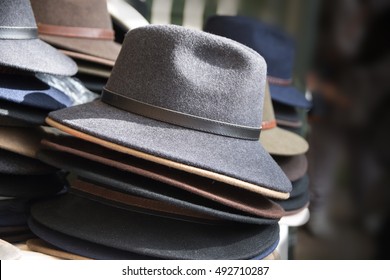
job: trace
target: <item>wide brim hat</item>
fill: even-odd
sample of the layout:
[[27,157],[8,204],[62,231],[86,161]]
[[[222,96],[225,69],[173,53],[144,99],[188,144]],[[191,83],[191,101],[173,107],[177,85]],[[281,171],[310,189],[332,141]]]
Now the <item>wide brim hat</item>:
[[[32,218],[44,226],[61,233],[109,247],[152,257],[174,259],[249,259],[259,255],[275,244],[279,237],[278,224],[266,226],[219,226],[180,221],[117,208],[70,194],[68,194],[51,200],[35,203],[31,209]],[[156,228],[159,228],[159,235],[165,238],[156,238]]]
[[56,110],[71,106],[72,102],[68,96],[62,92],[56,89],[51,87],[33,76],[9,75],[2,74],[0,77],[0,99],[16,103],[22,105],[29,106],[45,110]]
[[274,159],[278,164],[286,175],[290,181],[295,181],[302,177],[306,174],[308,167],[308,161],[306,155],[302,154],[301,155],[291,156],[274,156]]
[[285,105],[302,108],[305,109],[310,109],[312,105],[311,102],[306,99],[303,92],[299,91],[298,89],[291,85],[287,85],[273,84],[271,81],[269,84],[270,87],[271,97],[273,101],[281,103]]
[[[261,121],[262,103],[265,79],[265,61],[256,53],[242,45],[227,39],[202,32],[171,25],[151,25],[133,30],[127,34],[123,47],[106,87],[104,97],[100,100],[86,104],[52,112],[47,119],[48,124],[82,139],[125,153],[167,166],[276,198],[287,198],[292,186],[278,166],[257,140]],[[162,120],[150,109],[138,111],[140,105],[132,107],[137,113],[129,109],[119,109],[120,105],[130,102],[115,102],[112,98],[125,98],[133,93],[143,106],[160,107],[165,113],[175,111],[175,117]],[[170,59],[172,55],[176,55],[178,61]],[[211,71],[208,76],[204,76],[204,71]],[[141,99],[148,99],[153,105]],[[181,120],[177,119],[177,114],[181,115]],[[180,70],[177,65],[186,68]],[[144,116],[148,112],[153,115]],[[208,87],[212,85],[212,92]]]
[[7,121],[14,121],[20,124],[26,123],[24,124],[31,126],[39,126],[45,124],[45,119],[48,115],[49,111],[19,104],[3,100],[0,99],[0,118],[4,118],[6,122]]
[[42,150],[38,153],[38,157],[44,161],[72,172],[78,175],[83,181],[93,185],[99,186],[104,189],[110,190],[125,194],[137,196],[166,203],[201,213],[223,221],[262,224],[270,224],[275,223],[284,213],[281,207],[262,196],[258,196],[257,199],[248,199],[248,204],[236,202],[235,207],[227,207],[223,204],[213,201],[166,184],[162,183],[124,171],[67,154],[53,151]]
[[310,199],[309,190],[309,179],[307,175],[305,175],[305,176],[298,180],[293,182],[293,190],[289,199],[284,201],[277,201],[278,204],[281,205],[286,212],[286,215],[290,215],[294,214],[298,212],[302,209],[308,207]]
[[15,0],[13,1],[2,1],[0,5],[0,13],[2,16],[0,31],[0,65],[31,72],[45,73],[68,76],[74,75],[77,71],[77,65],[69,58],[38,38],[38,32],[31,6],[30,1],[24,0]]
[[25,175],[40,175],[52,173],[57,169],[44,163],[36,159],[31,158],[20,155],[1,149],[0,150],[0,174]]
[[266,85],[264,101],[263,117],[262,130],[260,137],[260,141],[263,146],[271,155],[284,156],[295,156],[300,154],[304,154],[308,150],[309,146],[306,140],[300,136],[291,132],[278,127],[276,123],[275,116],[268,85]]
[[46,42],[60,49],[67,51],[67,55],[77,57],[81,54],[87,60],[99,63],[102,59],[111,61],[112,67],[119,53],[121,47],[119,43],[114,42],[114,35],[110,18],[107,8],[106,0],[80,1],[74,0],[70,1],[58,0],[53,0],[49,2],[40,0],[32,0],[31,2],[38,27],[40,38]]
[[[74,161],[78,161],[82,158],[124,171],[129,172],[153,179],[154,180],[175,187],[235,209],[254,215],[278,217],[283,214],[276,209],[272,209],[272,205],[268,205],[268,211],[274,212],[271,216],[265,212],[266,208],[265,198],[261,195],[253,193],[244,189],[237,188],[199,176],[176,170],[171,168],[118,152],[111,150],[95,144],[87,142],[77,138],[69,136],[59,136],[49,140],[45,139],[42,141],[43,147],[74,155]],[[66,169],[66,165],[61,167]],[[80,169],[79,167],[75,172]]]

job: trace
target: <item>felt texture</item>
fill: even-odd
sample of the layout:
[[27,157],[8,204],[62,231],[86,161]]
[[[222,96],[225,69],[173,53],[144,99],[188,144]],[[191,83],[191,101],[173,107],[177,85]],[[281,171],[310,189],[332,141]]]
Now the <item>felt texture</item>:
[[19,154],[25,156],[34,158],[37,152],[40,148],[40,142],[43,137],[48,134],[48,130],[40,127],[23,128],[19,127],[0,127],[0,148],[5,150]]
[[0,260],[15,260],[20,258],[21,256],[20,250],[16,247],[9,243],[5,241],[0,239]]
[[[292,156],[302,154],[307,151],[309,146],[306,140],[300,136],[275,126],[276,127],[270,128],[262,129],[260,137],[260,141],[266,151],[273,155]],[[268,83],[266,85],[265,92],[263,114],[263,122],[271,122],[275,121],[275,116],[270,94]]]
[[39,175],[8,175],[0,174],[0,195],[5,196],[19,198],[29,198],[46,196],[53,195],[57,193],[64,188],[64,181],[57,174]]
[[310,200],[309,189],[309,180],[307,175],[302,178],[301,179],[294,182],[293,183],[293,190],[289,199],[284,201],[274,201],[276,202],[283,207],[283,209],[287,212],[292,212],[292,211],[301,209],[308,205],[308,204]]
[[286,175],[290,181],[295,181],[302,177],[306,174],[308,167],[308,163],[306,155],[302,154],[301,155],[291,156],[275,156],[273,157],[274,159],[278,164]]
[[0,116],[6,117],[12,120],[16,120],[17,122],[21,122],[26,123],[33,126],[37,126],[45,124],[45,119],[48,115],[49,111],[19,104],[12,102],[5,101],[0,99]]
[[[74,75],[77,71],[77,66],[70,58],[62,54],[52,47],[39,39],[18,40],[4,39],[0,39],[0,65],[6,66],[28,71],[69,76]],[[0,26],[11,27],[36,27],[34,17],[30,3],[28,0],[15,0],[11,1],[1,1],[0,6],[0,14],[2,15],[0,19]]]
[[[263,226],[218,226],[197,224],[137,213],[103,205],[71,194],[68,194],[51,200],[38,202],[31,207],[32,218],[43,225],[52,229],[74,237],[114,248],[158,258],[189,259],[247,259],[255,257],[265,251],[279,239],[278,224]],[[160,238],[156,238],[155,232],[158,227]]]
[[[209,34],[176,26],[151,25],[132,30],[126,36],[124,44],[106,87],[110,90],[146,103],[198,116],[245,126],[260,127],[266,71],[264,59],[252,50],[233,41]],[[108,141],[166,159],[208,170],[281,192],[289,192],[291,187],[286,177],[258,142],[237,139],[196,131],[157,121],[114,108],[99,101],[57,111],[49,115],[51,119],[64,125]]]
[[[70,0],[52,0],[48,2],[44,0],[32,0],[31,3],[37,23],[75,27],[82,27],[112,29],[111,20],[107,8],[107,4],[105,0],[92,0],[88,1]],[[58,47],[67,49],[115,61],[120,51],[120,45],[111,40],[79,38],[67,37],[41,34],[40,38],[49,43]]]
[[78,255],[63,251],[57,248],[42,240],[43,239],[33,238],[35,239],[30,239],[26,241],[26,245],[30,250],[48,255],[56,257],[63,259],[76,260],[90,260],[90,258],[83,257]]
[[47,148],[67,153],[119,169],[125,171],[137,174],[172,186],[177,187],[222,204],[249,213],[256,213],[262,216],[266,204],[263,196],[249,191],[218,182],[199,176],[191,174],[164,166],[156,164],[128,155],[104,148],[104,147],[69,136],[62,136],[49,140],[43,139],[42,145]]
[[[275,26],[270,25],[252,18],[241,16],[212,16],[206,22],[204,30],[217,35],[232,39],[245,45],[253,49],[265,58],[268,68],[266,73],[270,76],[283,79],[291,79],[293,74],[295,48],[293,39],[280,29]],[[271,87],[271,91],[272,99],[295,106],[306,108],[310,108],[311,103],[305,99],[304,95],[292,86],[284,86],[282,90],[278,88]],[[280,91],[284,92],[279,95]]]
[[143,177],[93,162],[67,154],[51,151],[42,150],[38,154],[39,158],[58,167],[69,170],[90,182],[118,191],[151,199],[170,203],[179,207],[183,207],[225,220],[246,223],[268,224],[277,222],[277,218],[280,218],[283,213],[280,208],[266,200],[259,198],[257,207],[254,212],[253,210],[244,212],[192,194],[186,191]]
[[0,149],[0,174],[27,175],[39,175],[51,173],[55,171],[56,169],[36,159],[29,158],[27,157],[10,152]]
[[2,74],[0,77],[0,99],[5,100],[23,105],[30,106],[46,110],[57,110],[69,106],[73,103],[66,94],[44,83],[38,79],[32,76],[8,75]]

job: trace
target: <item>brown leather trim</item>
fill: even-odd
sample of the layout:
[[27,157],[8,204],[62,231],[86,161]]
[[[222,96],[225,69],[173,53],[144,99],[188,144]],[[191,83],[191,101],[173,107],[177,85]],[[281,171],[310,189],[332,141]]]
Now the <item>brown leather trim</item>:
[[274,128],[277,126],[276,120],[271,120],[273,121],[263,121],[262,124],[261,128],[262,130],[266,130]]
[[160,212],[182,216],[198,218],[210,220],[215,220],[215,218],[210,216],[199,213],[183,208],[171,205],[167,203],[153,200],[145,198],[139,197],[116,191],[109,189],[87,182],[86,182],[79,179],[72,183],[72,188],[79,191],[83,193],[89,194],[102,199],[113,202],[120,203],[125,205],[134,206],[143,209],[152,210]]
[[283,86],[288,86],[292,84],[292,79],[285,79],[269,76],[267,76],[267,79],[270,84],[278,85]]
[[79,38],[93,39],[114,40],[114,31],[110,29],[93,28],[83,27],[77,27],[65,26],[53,25],[38,23],[37,25],[39,34],[44,35],[48,35],[64,37]]

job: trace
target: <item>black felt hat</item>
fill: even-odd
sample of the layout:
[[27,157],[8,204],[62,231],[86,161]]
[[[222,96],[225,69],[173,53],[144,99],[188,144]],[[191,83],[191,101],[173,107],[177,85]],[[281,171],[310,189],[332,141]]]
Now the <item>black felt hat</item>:
[[151,25],[132,30],[127,35],[120,53],[104,91],[101,100],[53,112],[48,116],[47,123],[73,135],[98,144],[151,161],[232,185],[265,195],[286,199],[291,189],[291,185],[285,175],[258,141],[261,124],[266,72],[265,60],[258,54],[245,46],[231,40],[203,32],[172,25]]

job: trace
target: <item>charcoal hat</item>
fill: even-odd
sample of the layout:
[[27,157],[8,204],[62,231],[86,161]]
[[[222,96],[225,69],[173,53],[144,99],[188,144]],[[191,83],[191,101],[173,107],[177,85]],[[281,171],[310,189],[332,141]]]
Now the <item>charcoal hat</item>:
[[289,199],[288,200],[280,201],[275,201],[280,205],[281,205],[286,212],[287,212],[286,215],[288,215],[296,210],[299,210],[307,206],[310,200],[309,189],[309,179],[307,175],[305,175],[300,179],[292,183],[293,187],[293,190]]
[[53,151],[42,150],[38,153],[38,157],[44,161],[52,164],[56,166],[72,172],[88,182],[99,186],[126,194],[130,194],[154,200],[168,203],[178,207],[181,207],[211,216],[227,221],[246,223],[265,224],[269,224],[276,223],[280,217],[284,215],[283,210],[276,204],[261,196],[256,197],[248,202],[247,207],[235,208],[226,206],[222,204],[200,196],[196,196],[191,193],[166,184],[161,183],[156,181],[127,172],[121,171],[117,169],[67,154]]
[[0,195],[2,196],[20,198],[30,198],[46,196],[53,195],[61,191],[64,187],[64,181],[61,177],[54,173],[55,174],[41,175],[16,175],[0,174]]
[[45,73],[68,76],[74,75],[77,71],[77,65],[69,58],[38,38],[38,33],[36,24],[31,6],[30,1],[26,0],[13,0],[11,1],[0,1],[0,65],[19,69],[32,72]]
[[[114,33],[109,13],[108,13],[106,0],[91,0],[87,1],[71,0],[53,0],[49,1],[43,0],[31,0],[31,4],[33,9],[38,28],[40,38],[58,48],[76,53],[84,55],[87,60],[94,61],[98,61],[102,59],[110,61],[112,67],[120,51],[120,45],[114,42]],[[72,52],[67,54],[73,57]]]
[[[201,224],[144,214],[109,206],[70,193],[53,199],[37,202],[31,206],[31,216],[34,220],[51,229],[78,238],[109,247],[152,257],[174,259],[249,259],[259,255],[273,245],[279,238],[279,229],[278,224],[260,226],[250,225],[245,225],[238,227],[236,225],[228,226]],[[160,236],[164,238],[156,238],[156,228]]]
[[12,102],[23,105],[51,111],[61,109],[72,105],[71,99],[64,93],[56,89],[51,87],[33,76],[10,75],[2,74],[0,76],[0,99],[6,100]]
[[74,155],[76,160],[81,157],[94,162],[113,167],[117,169],[132,173],[185,190],[194,194],[242,211],[259,215],[265,215],[258,211],[264,199],[262,195],[256,194],[246,190],[238,188],[203,177],[177,170],[161,165],[105,148],[96,144],[90,143],[74,137],[61,135],[49,140],[45,139],[42,140],[42,146],[45,148]]
[[0,174],[26,175],[40,175],[52,173],[57,169],[44,163],[36,159],[34,159],[20,155],[4,150],[0,149]]
[[[295,181],[299,179],[305,175],[308,169],[308,162],[307,158],[305,154],[300,154],[302,155],[290,156],[275,156],[273,157],[274,159],[278,164],[284,172],[290,181]],[[290,195],[291,197],[291,192]]]
[[18,123],[24,124],[31,126],[39,126],[45,124],[45,118],[49,115],[49,111],[19,104],[12,102],[7,101],[0,99],[0,118],[3,118],[7,121],[15,121]]
[[286,130],[278,127],[276,121],[271,99],[269,91],[268,83],[267,83],[265,91],[263,114],[262,127],[262,131],[260,137],[260,141],[263,146],[271,155],[286,156],[294,156],[298,155],[303,154],[308,151],[309,146],[306,140],[302,137],[296,134]]
[[268,66],[267,73],[270,84],[271,95],[273,101],[277,101],[284,104],[308,109],[312,104],[305,98],[304,94],[292,86],[292,81],[293,73],[295,48],[293,39],[280,29],[275,26],[269,25],[256,19],[242,16],[212,16],[207,21],[205,25],[204,30],[211,33],[235,40],[253,49],[263,56]]
[[46,120],[48,124],[82,139],[125,153],[164,165],[269,196],[276,196],[285,200],[291,190],[291,185],[285,175],[258,141],[259,131],[261,124],[263,99],[266,74],[266,65],[262,57],[252,50],[234,41],[200,31],[172,25],[151,25],[132,30],[127,34],[122,48],[105,89],[101,100],[52,112]]

